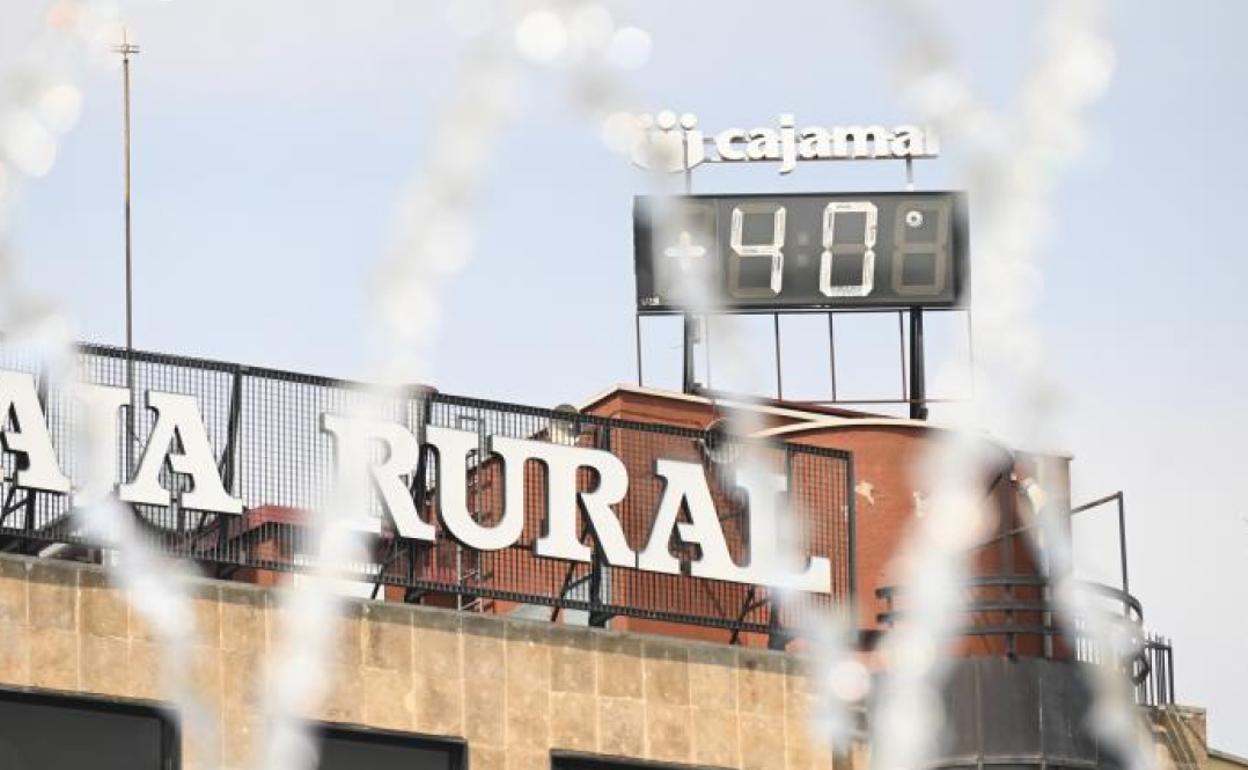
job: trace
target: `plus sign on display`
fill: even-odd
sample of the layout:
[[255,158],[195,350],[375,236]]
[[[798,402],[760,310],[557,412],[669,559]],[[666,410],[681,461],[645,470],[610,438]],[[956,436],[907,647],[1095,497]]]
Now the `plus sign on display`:
[[[638,312],[647,313],[679,312],[708,305],[728,310],[765,312],[788,309],[827,309],[861,307],[959,307],[966,301],[968,290],[965,196],[955,192],[906,192],[773,195],[706,195],[666,198],[638,197],[634,209],[635,267]],[[698,287],[710,287],[710,296],[690,294]]]
[[669,258],[678,260],[682,269],[686,270],[690,268],[692,261],[704,257],[707,251],[705,247],[695,242],[688,229],[682,229],[676,243],[664,249],[664,255]]

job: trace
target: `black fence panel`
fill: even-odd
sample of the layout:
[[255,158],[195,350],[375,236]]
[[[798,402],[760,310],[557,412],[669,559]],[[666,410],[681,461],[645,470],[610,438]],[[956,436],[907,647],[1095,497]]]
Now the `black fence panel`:
[[[845,451],[787,444],[751,445],[763,464],[787,476],[789,505],[798,518],[807,555],[826,557],[832,565],[831,594],[810,594],[809,601],[777,608],[767,588],[687,575],[697,549],[674,540],[669,547],[685,574],[671,575],[607,565],[597,555],[588,564],[536,556],[533,544],[542,533],[546,491],[545,471],[538,461],[528,460],[523,478],[526,521],[516,544],[496,552],[463,548],[445,532],[433,508],[440,484],[465,479],[472,518],[487,526],[503,516],[502,466],[490,445],[497,436],[604,449],[620,459],[629,473],[628,493],[614,508],[630,548],[639,552],[648,539],[664,484],[655,473],[656,458],[702,463],[729,550],[738,565],[749,560],[748,513],[742,493],[731,484],[732,461],[745,445],[731,439],[719,444],[702,431],[453,396],[419,388],[382,392],[346,381],[207,360],[84,344],[78,349],[76,378],[84,382],[127,387],[138,404],[149,390],[194,396],[226,490],[243,501],[242,516],[207,514],[181,508],[180,495],[190,486],[187,477],[164,468],[161,484],[173,494],[169,506],[132,505],[145,534],[167,553],[195,559],[220,576],[243,570],[298,571],[309,563],[307,512],[328,509],[334,494],[335,446],[319,425],[322,414],[369,414],[403,425],[422,441],[420,463],[405,479],[421,517],[439,531],[435,543],[398,537],[375,494],[361,520],[367,522],[370,560],[347,567],[343,577],[371,587],[401,586],[405,599],[504,612],[524,608],[584,612],[591,622],[622,615],[764,633],[801,623],[800,608],[849,601],[853,593],[853,502],[850,455]],[[13,483],[20,455],[3,451],[3,506],[0,510],[0,536],[7,548],[36,552],[49,542],[94,545],[66,495],[18,489]],[[64,384],[50,383],[39,356],[10,347],[0,348],[0,369],[34,374],[60,468],[76,483],[82,481],[75,450],[75,404]],[[122,410],[117,419],[119,474],[130,479],[156,420],[151,409]],[[480,440],[463,469],[450,468],[422,442],[428,425],[474,432]],[[593,488],[592,470],[577,471],[580,490]],[[581,541],[594,547],[592,530],[582,527]],[[5,414],[0,428],[13,429],[13,415]]]

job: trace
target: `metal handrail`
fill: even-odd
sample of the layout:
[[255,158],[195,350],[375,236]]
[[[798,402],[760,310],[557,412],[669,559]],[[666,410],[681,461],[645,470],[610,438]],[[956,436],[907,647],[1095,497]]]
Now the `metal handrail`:
[[[1159,706],[1174,703],[1173,650],[1170,641],[1144,631],[1142,606],[1137,598],[1119,588],[1089,581],[1076,581],[1079,590],[1111,600],[1121,609],[1103,608],[1106,616],[1128,627],[1140,642],[1139,652],[1126,661],[1107,661],[1094,641],[1081,632],[1081,624],[1077,619],[1071,628],[1058,623],[1059,607],[1047,594],[1052,582],[1040,575],[981,575],[963,580],[963,587],[972,591],[979,589],[1003,589],[1007,595],[980,599],[967,599],[959,614],[997,613],[1005,615],[1005,622],[971,622],[958,629],[957,635],[969,637],[1004,636],[1007,640],[1007,654],[1014,657],[1018,635],[1044,638],[1067,637],[1072,643],[1073,659],[1077,662],[1119,665],[1130,677],[1135,690],[1137,704]],[[876,622],[890,626],[904,621],[910,613],[909,609],[895,607],[894,602],[911,592],[905,586],[891,585],[877,588],[874,595],[888,603],[887,609],[876,613]],[[1041,614],[1041,621],[1014,622],[1016,613]],[[1015,589],[1040,590],[1044,595],[1015,598],[1012,594]],[[1053,650],[1046,640],[1046,658]]]
[[[1057,612],[1058,608],[1054,602],[1048,599],[1011,599],[969,600],[964,611],[970,613],[981,611]],[[1005,576],[991,575],[987,576],[974,576],[963,581],[963,586],[968,589],[991,588],[1003,588],[1009,590],[1016,588],[1044,589],[1050,587],[1050,581],[1043,576],[1033,575]],[[1118,588],[1090,581],[1075,581],[1079,589],[1113,599],[1122,605],[1125,617],[1137,625],[1142,625],[1143,619],[1142,605],[1137,598]],[[891,585],[876,588],[875,597],[889,601],[889,611],[877,614],[877,623],[893,622],[905,614],[905,610],[893,610],[892,601],[908,592],[907,586]]]

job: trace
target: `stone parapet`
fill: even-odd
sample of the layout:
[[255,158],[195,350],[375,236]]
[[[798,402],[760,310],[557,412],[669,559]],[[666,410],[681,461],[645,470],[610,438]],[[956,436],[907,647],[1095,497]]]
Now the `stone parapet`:
[[[813,739],[808,726],[814,700],[804,658],[790,654],[382,602],[350,601],[339,619],[330,694],[312,717],[326,722],[465,739],[472,770],[548,770],[552,752],[564,751],[744,770],[831,770],[834,761],[829,746]],[[149,701],[164,698],[161,646],[100,566],[0,556],[0,685]],[[197,635],[190,678],[221,724],[221,755],[227,768],[244,768],[260,727],[265,669],[280,627],[280,589],[200,579],[193,590]],[[196,766],[188,743],[185,767]]]

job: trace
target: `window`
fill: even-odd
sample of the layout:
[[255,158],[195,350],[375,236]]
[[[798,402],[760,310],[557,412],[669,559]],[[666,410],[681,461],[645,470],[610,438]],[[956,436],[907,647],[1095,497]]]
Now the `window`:
[[571,752],[552,752],[551,770],[702,770],[699,766],[660,763],[648,760],[630,760]]
[[171,715],[155,707],[128,702],[0,689],[0,768],[8,770],[176,770],[180,767],[177,730]]
[[432,739],[398,733],[334,727],[322,727],[322,743],[319,770],[463,770],[464,744],[458,741],[443,739]]

